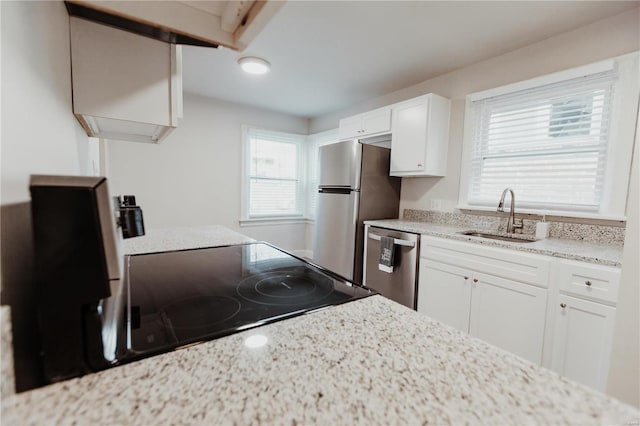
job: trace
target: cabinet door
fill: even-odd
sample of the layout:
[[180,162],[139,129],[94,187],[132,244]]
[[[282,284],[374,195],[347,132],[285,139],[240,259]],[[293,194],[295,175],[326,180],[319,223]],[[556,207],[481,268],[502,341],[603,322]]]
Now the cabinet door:
[[362,118],[361,114],[356,116],[350,117],[343,119],[339,120],[339,139],[344,140],[356,138],[361,136],[362,126]]
[[469,316],[471,301],[470,273],[460,268],[424,259],[421,259],[420,264],[417,311],[425,314],[435,319],[465,332],[469,332]]
[[387,133],[391,131],[391,108],[382,108],[362,114],[362,124],[363,136],[366,136],[376,134]]
[[592,387],[602,392],[606,390],[615,318],[615,308],[598,303],[579,299],[563,294],[559,294],[555,314],[552,365],[552,369],[568,378]]
[[392,110],[393,121],[392,122],[392,142],[390,166],[390,174],[408,172],[419,172],[424,170],[425,165],[427,129],[428,98],[422,97],[409,101],[396,104]]
[[474,272],[470,321],[470,334],[540,365],[541,364],[545,321],[547,290],[513,281]]

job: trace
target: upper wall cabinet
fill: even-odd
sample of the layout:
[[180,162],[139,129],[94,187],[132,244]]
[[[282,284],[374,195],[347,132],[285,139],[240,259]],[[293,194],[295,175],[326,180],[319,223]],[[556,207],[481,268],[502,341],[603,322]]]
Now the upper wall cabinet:
[[384,107],[378,109],[340,120],[339,125],[339,139],[342,140],[374,136],[391,132],[391,107]]
[[163,139],[178,124],[178,120],[182,115],[181,47],[73,17],[70,20],[73,93],[73,112],[89,136],[101,138],[156,143]]
[[392,139],[390,175],[395,176],[444,176],[446,172],[447,155],[449,134],[450,104],[449,100],[435,94],[428,94],[392,105]]

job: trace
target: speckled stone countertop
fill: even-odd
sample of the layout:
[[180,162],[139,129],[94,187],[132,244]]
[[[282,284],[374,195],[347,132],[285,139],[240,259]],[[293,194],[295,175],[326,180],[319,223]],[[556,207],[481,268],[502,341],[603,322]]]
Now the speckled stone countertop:
[[233,231],[223,226],[217,225],[210,226],[166,228],[160,228],[147,230],[145,235],[140,237],[130,238],[123,241],[123,250],[124,254],[136,254],[187,249],[239,244],[256,240]]
[[[154,424],[274,424],[369,425],[426,424],[639,424],[640,411],[605,395],[560,377],[554,373],[377,295],[264,326],[20,394],[2,395],[2,425],[82,424],[100,425],[123,424],[145,425]],[[248,238],[222,227],[149,231],[146,237],[125,241],[125,251],[130,254],[248,242]],[[258,335],[267,341],[262,347],[250,347],[248,338]]]
[[12,346],[11,319],[11,312],[9,306],[0,306],[0,362],[1,360],[0,373],[1,380],[0,387],[0,395],[3,397],[13,394],[15,392],[14,385],[14,368]]
[[555,239],[543,239],[528,243],[518,243],[495,240],[479,237],[462,235],[458,232],[471,230],[467,227],[450,226],[424,222],[420,222],[395,219],[393,220],[380,220],[364,221],[368,225],[379,227],[463,241],[490,246],[500,247],[556,257],[581,261],[617,267],[621,267],[623,248],[618,246],[610,246],[573,240]]
[[[2,402],[2,425],[81,424],[323,424],[385,424],[639,424],[640,412],[604,395],[564,379],[554,373],[485,343],[380,296],[374,296],[236,334],[195,346],[6,398]],[[249,348],[245,345],[246,338],[259,334],[265,336],[267,341],[263,347]]]

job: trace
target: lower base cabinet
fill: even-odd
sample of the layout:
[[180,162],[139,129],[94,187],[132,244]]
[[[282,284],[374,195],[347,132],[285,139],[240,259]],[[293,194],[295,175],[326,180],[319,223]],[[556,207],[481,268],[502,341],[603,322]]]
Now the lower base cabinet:
[[570,379],[601,391],[606,391],[613,339],[620,273],[620,268],[484,246],[423,235],[421,242],[421,252],[417,310],[435,319],[538,364],[543,365]]
[[563,376],[594,388],[602,392],[606,391],[607,382],[613,338],[615,316],[616,308],[604,304],[580,299],[569,295],[559,294],[555,314],[552,363],[551,368]]
[[419,279],[418,310],[433,318],[518,355],[540,365],[542,358],[547,297],[547,290],[533,286],[421,258]]
[[424,259],[420,259],[420,265],[417,310],[443,323],[454,327],[465,332],[469,332],[469,324],[471,305],[471,275],[469,271],[457,267]]
[[547,298],[547,290],[533,286],[484,274],[473,273],[472,295],[469,330],[470,334],[494,345],[507,350],[537,364],[541,364],[544,336]]

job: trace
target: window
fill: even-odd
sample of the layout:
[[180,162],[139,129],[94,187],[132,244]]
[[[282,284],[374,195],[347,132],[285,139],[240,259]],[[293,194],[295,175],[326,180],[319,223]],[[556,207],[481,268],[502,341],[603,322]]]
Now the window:
[[243,129],[245,134],[245,170],[244,183],[245,193],[243,211],[245,219],[276,218],[303,218],[305,211],[305,178],[304,174],[305,148],[305,136],[262,130],[248,127]]
[[241,221],[282,220],[305,220],[314,218],[317,197],[318,177],[318,169],[317,164],[319,147],[331,143],[338,142],[338,130],[336,129],[307,136],[269,131],[243,126],[244,151],[243,155],[244,159],[242,215]]
[[507,186],[515,190],[518,210],[532,212],[602,216],[610,215],[623,216],[627,184],[624,173],[615,168],[620,167],[626,170],[626,179],[630,170],[628,158],[631,152],[634,122],[621,113],[621,105],[633,103],[633,93],[637,93],[637,83],[631,94],[625,93],[630,86],[629,76],[634,74],[630,68],[637,67],[637,59],[630,65],[614,60],[468,96],[465,123],[465,142],[461,184],[461,208],[495,208],[501,193]]

